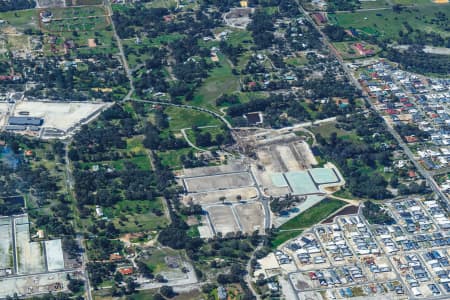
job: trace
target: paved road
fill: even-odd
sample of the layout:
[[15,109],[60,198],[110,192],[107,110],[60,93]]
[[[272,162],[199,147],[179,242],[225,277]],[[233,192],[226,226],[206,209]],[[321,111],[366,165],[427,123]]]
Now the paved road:
[[133,78],[131,69],[129,67],[123,48],[122,42],[120,38],[117,33],[115,25],[112,18],[113,12],[111,5],[109,0],[104,0],[105,6],[108,12],[108,16],[112,27],[112,31],[116,40],[119,50],[124,69],[130,85],[130,89],[128,93],[124,98],[123,100],[125,101],[130,99],[133,94],[135,90]]
[[87,254],[86,248],[84,243],[84,239],[82,235],[81,234],[77,235],[78,244],[83,248],[82,261],[82,265],[81,272],[82,272],[85,279],[85,285],[86,283],[85,289],[87,300],[91,300],[93,299],[91,289],[90,282],[87,269],[86,270],[86,266],[89,260]]

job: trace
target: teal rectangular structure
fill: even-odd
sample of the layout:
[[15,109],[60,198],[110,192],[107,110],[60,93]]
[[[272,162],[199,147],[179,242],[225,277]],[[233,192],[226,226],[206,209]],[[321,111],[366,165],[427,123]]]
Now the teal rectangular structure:
[[316,168],[309,170],[309,171],[313,178],[316,183],[318,184],[335,183],[339,181],[339,179],[336,175],[335,171],[333,169],[329,168]]
[[319,191],[316,185],[307,171],[298,171],[296,172],[289,172],[284,174],[284,175],[288,182],[293,194],[298,195],[318,193]]

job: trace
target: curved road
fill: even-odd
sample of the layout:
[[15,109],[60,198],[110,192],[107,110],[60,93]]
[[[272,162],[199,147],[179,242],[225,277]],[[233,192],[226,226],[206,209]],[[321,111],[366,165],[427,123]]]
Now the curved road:
[[143,100],[132,98],[131,98],[130,98],[124,100],[128,100],[138,102],[149,103],[159,105],[168,106],[172,106],[176,107],[189,109],[204,112],[212,115],[216,118],[220,119],[230,130],[234,128],[232,126],[229,122],[225,117],[219,114],[218,113],[202,107],[195,106],[182,104],[178,104],[160,101],[147,100]]

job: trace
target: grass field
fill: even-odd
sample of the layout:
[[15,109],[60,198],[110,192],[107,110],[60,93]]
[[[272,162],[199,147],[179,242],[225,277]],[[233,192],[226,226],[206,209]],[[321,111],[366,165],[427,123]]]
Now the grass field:
[[177,0],[153,0],[148,2],[147,2],[145,6],[148,8],[175,8],[177,5]]
[[329,138],[332,132],[336,132],[337,136],[340,137],[344,137],[357,139],[357,137],[355,133],[351,131],[346,131],[342,129],[334,127],[336,123],[332,122],[328,122],[330,123],[325,123],[320,125],[320,126],[310,128],[310,129],[315,135],[319,134],[323,137],[325,138]]
[[155,249],[151,251],[151,255],[144,262],[155,274],[159,273],[163,271],[169,270],[169,268],[166,263],[164,259],[168,256],[177,257],[181,257],[181,255],[179,251],[174,250],[170,248],[165,248],[163,249]]
[[215,105],[215,100],[221,95],[225,93],[231,94],[239,89],[239,80],[237,76],[232,74],[232,68],[230,64],[223,54],[219,54],[220,65],[212,70],[209,75],[202,84],[202,85],[196,92],[193,101],[189,102],[189,104],[197,106],[205,107],[217,111],[217,107]]
[[193,126],[201,127],[202,126],[208,126],[215,125],[219,126],[222,124],[221,121],[211,115],[210,114],[198,111],[175,107],[169,107],[165,109],[165,113],[169,116],[169,125],[171,131],[178,131],[184,128],[190,128]]
[[389,3],[387,1],[383,0],[378,0],[374,1],[360,1],[361,7],[361,9],[367,9],[378,8],[389,7]]
[[371,11],[367,11],[351,13],[328,14],[330,23],[337,24],[345,28],[354,28],[367,35],[371,35],[382,38],[397,38],[400,30],[407,31],[403,23],[407,21],[413,29],[418,29],[430,32],[437,32],[444,36],[450,36],[450,33],[445,31],[442,27],[437,24],[432,24],[432,20],[437,12],[445,13],[450,19],[450,5],[434,5],[422,6],[419,8],[406,8],[400,13],[396,13],[391,10]]
[[183,167],[180,159],[181,155],[186,155],[191,151],[196,151],[191,148],[183,148],[177,150],[159,151],[157,154],[159,158],[160,158],[163,165],[170,167],[170,169],[175,170],[180,169]]
[[25,10],[5,12],[0,12],[0,19],[7,21],[9,25],[15,27],[19,30],[30,29],[36,29],[39,19],[37,10],[29,9],[30,10]]
[[[323,201],[302,213],[301,213],[278,228],[281,231],[276,234],[274,239],[270,242],[274,249],[286,241],[300,234],[302,229],[308,228],[326,218],[342,207],[347,203],[339,200],[329,199],[324,199]],[[289,231],[282,231],[284,230],[291,230]]]
[[127,233],[149,231],[164,227],[168,224],[168,221],[164,215],[158,216],[151,211],[155,209],[164,212],[162,200],[158,198],[151,201],[135,200],[132,201],[128,200],[121,201],[112,207],[107,207],[103,209],[104,215],[111,219],[118,230],[123,233]]

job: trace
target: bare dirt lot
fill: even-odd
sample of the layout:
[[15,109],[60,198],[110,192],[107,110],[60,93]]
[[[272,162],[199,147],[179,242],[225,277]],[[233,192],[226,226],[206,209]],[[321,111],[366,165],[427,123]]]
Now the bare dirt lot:
[[232,8],[229,13],[224,14],[223,18],[228,26],[234,27],[242,29],[245,29],[247,26],[251,21],[250,15],[253,11],[253,8]]
[[238,173],[208,176],[189,178],[185,178],[184,182],[189,193],[198,192],[203,192],[236,188],[247,187],[253,185],[253,181],[249,173],[245,172]]
[[242,226],[242,231],[247,233],[251,233],[257,230],[261,232],[264,230],[264,211],[261,203],[255,202],[253,203],[241,204],[234,206],[238,217],[240,222]]
[[219,206],[214,206],[207,208],[207,210],[210,216],[211,220],[216,232],[220,232],[224,235],[231,232],[235,232],[241,230],[235,220],[231,207],[226,205],[221,205]]
[[225,165],[217,166],[203,167],[187,169],[184,170],[184,175],[187,177],[205,176],[218,174],[225,173],[237,172],[241,172],[245,171],[245,166],[241,161],[238,161],[234,162],[230,162],[229,164]]
[[22,101],[15,106],[14,115],[19,116],[20,111],[21,113],[28,112],[30,116],[44,118],[43,128],[55,128],[63,131],[67,131],[80,123],[84,123],[97,112],[104,108],[108,104],[100,103],[63,102],[49,102],[27,101]]
[[191,199],[194,204],[207,205],[221,202],[221,197],[225,197],[225,202],[238,202],[238,196],[240,196],[242,200],[250,200],[255,199],[258,195],[256,188],[252,187],[245,187],[243,188],[239,188],[230,190],[216,191],[204,193],[199,193],[191,194],[185,198],[185,203],[188,204]]

